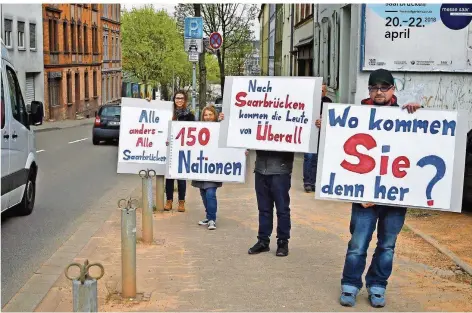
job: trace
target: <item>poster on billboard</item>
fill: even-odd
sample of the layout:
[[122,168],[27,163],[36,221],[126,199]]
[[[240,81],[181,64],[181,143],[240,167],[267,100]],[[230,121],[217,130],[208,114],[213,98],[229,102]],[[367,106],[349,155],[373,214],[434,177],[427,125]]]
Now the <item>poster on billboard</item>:
[[472,72],[472,4],[464,4],[412,3],[386,3],[382,4],[363,4],[363,23],[362,38],[364,49],[361,54],[362,70],[375,70],[379,68],[384,68],[392,71],[447,72]]
[[167,150],[166,142],[168,138],[168,125],[173,113],[173,103],[169,101],[148,101],[144,99],[128,98],[122,98],[121,111],[121,119],[119,143],[117,173],[132,174],[138,174],[140,170],[152,169],[159,175],[165,175],[167,158],[166,154]]
[[322,127],[317,172],[316,198],[324,200],[338,200],[361,203],[370,203],[456,212],[461,212],[464,172],[467,126],[467,112],[421,109],[413,114],[399,108],[365,106],[329,103],[324,107]]
[[225,117],[222,123],[219,147],[227,147],[274,151],[301,152],[316,152],[319,131],[313,122],[320,117],[322,77],[251,77],[245,76],[243,77],[227,77],[225,81],[225,90],[222,107]]
[[170,123],[170,134],[168,152],[168,159],[166,177],[170,179],[182,179],[206,181],[227,182],[232,182],[245,183],[246,161],[245,149],[225,148],[218,148],[218,142],[220,131],[220,123],[212,122],[178,122],[174,121]]

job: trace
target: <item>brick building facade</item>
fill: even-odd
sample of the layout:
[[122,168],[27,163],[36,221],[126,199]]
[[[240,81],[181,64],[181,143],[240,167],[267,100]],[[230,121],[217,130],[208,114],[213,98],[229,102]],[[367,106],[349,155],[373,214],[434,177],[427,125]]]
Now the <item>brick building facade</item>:
[[120,4],[107,4],[103,3],[100,10],[101,16],[101,26],[102,46],[102,53],[103,57],[101,81],[101,98],[102,104],[113,103],[119,102],[121,98],[121,83],[122,79],[121,56],[120,14]]
[[[53,120],[74,119],[79,115],[87,117],[95,114],[101,104],[119,101],[121,93],[116,86],[121,86],[120,8],[120,4],[43,4],[43,35],[45,78],[44,88],[45,98],[45,117]],[[102,87],[102,81],[108,85]],[[106,44],[103,39],[107,39]]]

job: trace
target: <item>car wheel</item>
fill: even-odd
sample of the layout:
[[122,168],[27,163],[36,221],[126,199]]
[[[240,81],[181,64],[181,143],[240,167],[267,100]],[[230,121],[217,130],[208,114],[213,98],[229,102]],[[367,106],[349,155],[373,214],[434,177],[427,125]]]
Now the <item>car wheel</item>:
[[92,139],[93,145],[99,145],[100,141],[98,138],[93,137]]
[[36,184],[36,178],[34,174],[34,171],[30,170],[24,192],[22,200],[15,209],[15,211],[16,215],[21,216],[26,216],[31,214],[33,210],[35,202]]

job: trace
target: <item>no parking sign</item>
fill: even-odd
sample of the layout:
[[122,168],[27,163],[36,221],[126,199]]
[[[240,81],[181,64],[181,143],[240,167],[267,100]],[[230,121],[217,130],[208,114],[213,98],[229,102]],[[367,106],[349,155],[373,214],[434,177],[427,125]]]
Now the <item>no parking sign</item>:
[[217,50],[220,48],[223,42],[223,39],[221,34],[217,32],[213,32],[210,36],[210,42],[209,44],[212,49]]

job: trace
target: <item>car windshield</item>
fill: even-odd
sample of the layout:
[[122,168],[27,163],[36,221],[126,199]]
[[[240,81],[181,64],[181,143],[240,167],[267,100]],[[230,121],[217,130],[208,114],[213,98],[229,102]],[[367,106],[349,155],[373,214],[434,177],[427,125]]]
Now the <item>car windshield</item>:
[[110,117],[120,116],[121,112],[121,108],[120,107],[110,106],[111,107],[106,107],[102,108],[101,115],[101,116]]

